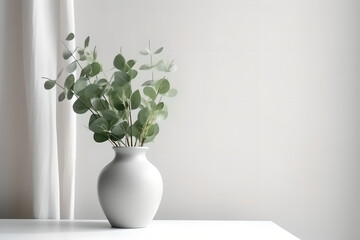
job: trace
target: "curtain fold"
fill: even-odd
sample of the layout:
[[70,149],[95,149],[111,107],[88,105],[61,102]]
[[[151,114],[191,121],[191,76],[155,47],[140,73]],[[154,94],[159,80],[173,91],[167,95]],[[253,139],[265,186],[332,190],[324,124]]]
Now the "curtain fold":
[[74,215],[74,197],[75,165],[76,119],[71,107],[71,102],[57,103],[58,92],[54,90],[46,91],[43,87],[44,81],[43,76],[55,79],[62,63],[62,53],[59,39],[64,39],[69,32],[74,32],[74,13],[73,0],[23,0],[23,30],[24,68],[30,135],[32,169],[33,173],[33,191],[34,201],[33,212],[35,218],[45,218],[58,219],[63,218],[72,219]]

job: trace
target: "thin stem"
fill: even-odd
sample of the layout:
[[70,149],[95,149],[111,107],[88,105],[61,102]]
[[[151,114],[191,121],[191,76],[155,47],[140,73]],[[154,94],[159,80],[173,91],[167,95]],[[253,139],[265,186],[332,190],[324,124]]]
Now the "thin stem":
[[[133,136],[132,127],[133,123],[132,122],[132,118],[131,109],[129,109],[130,123],[131,123],[130,128],[131,141],[131,145],[134,146],[133,143]],[[129,108],[131,108],[130,106]]]

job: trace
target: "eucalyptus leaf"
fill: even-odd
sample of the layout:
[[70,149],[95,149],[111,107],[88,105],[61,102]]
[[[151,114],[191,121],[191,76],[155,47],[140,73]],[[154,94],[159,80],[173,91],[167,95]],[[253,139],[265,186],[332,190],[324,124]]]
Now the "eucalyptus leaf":
[[89,46],[90,37],[89,36],[85,39],[84,43],[84,46],[85,48]]
[[79,56],[80,55],[84,55],[84,51],[85,50],[81,49],[79,50],[78,51]]
[[80,93],[83,91],[88,84],[88,80],[85,78],[79,78],[74,84],[73,88],[75,93],[79,95],[81,95]]
[[175,89],[170,89],[166,94],[167,97],[175,97],[177,94],[177,90]]
[[130,103],[131,101],[131,109],[136,109],[140,106],[141,100],[141,96],[139,90],[136,90],[131,96]]
[[67,37],[66,38],[67,41],[69,41],[73,40],[75,36],[74,33],[69,33]]
[[63,52],[63,56],[64,60],[65,60],[69,59],[72,55],[72,53],[68,50],[64,50]]
[[151,87],[144,87],[143,91],[145,95],[149,97],[150,99],[155,100],[156,96],[156,94],[155,90]]
[[165,103],[161,102],[157,104],[155,108],[158,112],[159,111],[163,109],[165,105],[163,104]]
[[128,68],[131,68],[135,65],[136,61],[134,60],[130,60],[126,62],[128,63],[126,64],[130,67]]
[[61,93],[60,94],[58,97],[58,101],[60,102],[64,100],[65,98],[65,91],[64,91]]
[[47,80],[44,84],[44,88],[47,90],[51,89],[55,86],[56,82],[55,80]]
[[155,88],[159,94],[166,94],[170,88],[170,84],[168,80],[164,78],[159,80],[158,80],[155,86]]
[[97,62],[93,62],[91,65],[91,76],[95,76],[100,73],[101,69],[101,65]]
[[154,86],[155,85],[155,81],[153,80],[149,80],[145,81],[142,85],[143,86]]
[[137,75],[139,73],[135,70],[131,69],[128,71],[128,75],[130,76],[130,80],[134,79]]
[[71,100],[74,94],[72,90],[70,88],[67,92],[67,99],[70,100]]
[[99,98],[96,98],[91,100],[91,105],[93,109],[97,111],[101,111],[109,108],[109,107],[108,103],[104,100]]
[[101,143],[107,141],[109,139],[109,135],[108,134],[98,133],[94,133],[93,138],[96,142]]
[[90,99],[94,97],[100,97],[99,95],[101,91],[98,86],[99,85],[94,84],[90,84],[88,85],[84,88],[84,92],[85,98],[86,96],[89,100]]
[[149,49],[145,49],[138,52],[140,53],[140,54],[145,56],[150,54],[150,50]]
[[132,133],[135,138],[140,139],[141,133],[143,129],[143,125],[137,120],[131,127],[132,129]]
[[151,112],[150,111],[148,108],[144,108],[140,110],[138,114],[138,120],[140,123],[144,125],[147,121],[147,120],[149,117]]
[[152,68],[152,66],[145,64],[139,67],[141,68],[138,69],[143,70],[148,70]]
[[114,73],[114,81],[121,86],[123,86],[129,83],[130,81],[130,77],[128,73],[120,71],[118,71]]
[[64,85],[65,88],[69,89],[73,86],[75,79],[74,75],[72,74],[70,74],[66,79]]
[[90,129],[90,125],[97,119],[101,117],[99,114],[92,114],[89,119],[89,124],[88,125]]
[[73,61],[73,62],[69,64],[66,68],[67,72],[70,73],[74,72],[76,70],[77,66],[77,62],[75,61]]
[[88,104],[88,100],[81,97],[80,97],[74,102],[73,107],[73,109],[75,113],[81,114],[86,113],[89,109]]
[[158,54],[162,52],[163,48],[164,47],[161,47],[155,51],[154,54]]
[[89,125],[89,129],[96,133],[104,133],[108,132],[109,128],[110,127],[108,122],[105,118],[101,117],[100,117],[96,119]]
[[118,54],[114,59],[113,63],[114,67],[118,69],[119,70],[123,70],[125,66],[125,61],[124,57],[120,54]]
[[84,67],[82,71],[86,74],[90,74],[92,72],[92,68],[91,64],[88,64],[85,68]]

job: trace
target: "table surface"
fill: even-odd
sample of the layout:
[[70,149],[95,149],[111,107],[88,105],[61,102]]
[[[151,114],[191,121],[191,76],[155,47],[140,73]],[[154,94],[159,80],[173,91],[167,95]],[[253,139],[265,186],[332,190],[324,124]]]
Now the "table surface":
[[83,239],[90,240],[101,239],[110,240],[114,239],[121,240],[193,240],[198,240],[233,239],[240,240],[300,240],[271,221],[202,221],[154,220],[147,228],[129,229],[124,229],[112,228],[108,222],[103,220],[77,220],[73,221],[67,220],[14,220],[0,219],[0,240],[16,240],[20,239],[33,240],[58,240],[76,240]]

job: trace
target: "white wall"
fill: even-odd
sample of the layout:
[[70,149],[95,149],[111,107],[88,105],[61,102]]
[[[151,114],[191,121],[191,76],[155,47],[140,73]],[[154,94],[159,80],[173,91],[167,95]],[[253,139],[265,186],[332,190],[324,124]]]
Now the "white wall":
[[[114,0],[97,1],[75,0],[77,38],[80,44],[87,35],[91,35],[91,41],[98,46],[99,57],[110,69],[113,58],[122,45],[125,56],[138,58],[137,51],[146,46],[148,38],[156,46],[164,46],[168,56],[175,58],[180,70],[171,77],[173,85],[180,91],[178,97],[169,101],[169,119],[160,125],[160,135],[151,146],[148,157],[161,171],[164,181],[164,197],[156,219],[211,219],[272,220],[302,239],[357,239],[360,233],[358,173],[359,165],[359,62],[359,2],[348,0],[315,1],[311,0],[272,0],[173,1],[161,0],[146,1]],[[90,132],[86,130],[87,116],[80,116],[78,120],[78,154],[76,186],[76,218],[104,218],[96,197],[96,182],[99,171],[114,157],[110,145],[93,143]]]
[[28,141],[29,137],[28,130],[26,106],[23,64],[22,45],[22,13],[21,0],[0,0],[0,131],[1,135],[0,142],[0,218],[30,218],[32,215],[32,184],[31,165],[28,158],[29,154]]

